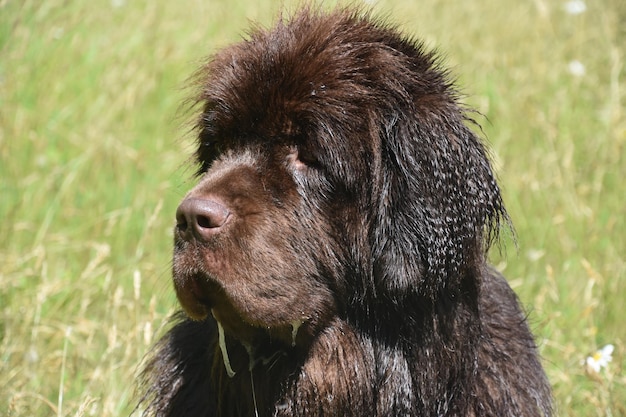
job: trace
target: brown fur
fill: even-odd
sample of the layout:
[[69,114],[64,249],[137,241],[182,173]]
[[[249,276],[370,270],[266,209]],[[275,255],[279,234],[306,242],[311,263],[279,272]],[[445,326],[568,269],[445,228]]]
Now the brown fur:
[[[218,52],[197,74],[202,112],[197,124],[200,183],[186,196],[178,211],[173,264],[174,286],[184,310],[150,356],[143,374],[144,393],[140,405],[152,416],[551,416],[550,389],[538,359],[537,350],[516,297],[504,279],[486,264],[485,253],[508,220],[483,144],[467,126],[467,116],[448,77],[433,54],[393,28],[357,11],[339,10],[327,14],[306,9],[269,30],[255,29],[248,39]],[[218,321],[224,329],[224,349],[219,348]],[[227,375],[228,361],[236,375]]]

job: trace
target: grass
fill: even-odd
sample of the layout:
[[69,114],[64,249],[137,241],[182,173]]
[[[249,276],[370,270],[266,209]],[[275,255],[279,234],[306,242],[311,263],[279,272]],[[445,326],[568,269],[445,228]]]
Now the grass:
[[[191,184],[191,171],[185,163],[191,149],[191,139],[185,137],[177,107],[185,96],[184,81],[206,54],[240,37],[250,18],[269,24],[281,6],[270,0],[242,1],[56,0],[0,0],[0,414],[10,416],[115,416],[131,414],[135,368],[177,304],[170,283],[171,226],[175,207]],[[530,313],[530,321],[538,337],[561,416],[626,416],[626,330],[623,319],[626,309],[626,200],[622,183],[626,175],[626,84],[626,4],[617,0],[590,1],[584,14],[568,15],[562,2],[503,0],[496,5],[478,1],[427,0],[417,1],[378,1],[374,8],[444,53],[470,103],[485,116],[478,118],[492,147],[506,201],[517,230],[519,249],[509,242],[503,254],[493,253],[493,261],[504,271]],[[615,345],[612,362],[598,374],[584,370],[585,357],[608,342]],[[575,75],[568,67],[573,60],[584,64],[584,74]]]

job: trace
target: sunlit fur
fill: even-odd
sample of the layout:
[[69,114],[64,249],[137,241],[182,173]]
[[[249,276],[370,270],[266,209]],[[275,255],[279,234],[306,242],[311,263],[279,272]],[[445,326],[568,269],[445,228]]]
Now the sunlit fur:
[[[173,284],[183,309],[147,359],[140,386],[143,392],[139,407],[152,416],[551,416],[550,392],[525,315],[507,282],[485,262],[486,252],[509,222],[484,146],[468,125],[468,114],[435,54],[393,27],[364,13],[341,9],[329,13],[306,9],[268,29],[254,28],[245,40],[216,53],[197,73],[199,118],[197,122],[199,182],[185,198],[219,202],[232,215],[219,231],[201,239],[183,238],[180,224],[175,231]],[[224,329],[224,348],[219,349],[217,319]],[[227,361],[236,375],[226,375]]]

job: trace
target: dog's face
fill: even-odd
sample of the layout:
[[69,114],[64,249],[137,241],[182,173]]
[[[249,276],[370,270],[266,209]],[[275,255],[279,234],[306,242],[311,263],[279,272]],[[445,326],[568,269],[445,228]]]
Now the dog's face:
[[227,331],[244,341],[252,342],[258,333],[269,331],[273,337],[295,345],[297,331],[302,339],[311,334],[334,314],[336,286],[331,277],[341,276],[338,241],[342,231],[333,230],[337,222],[326,217],[330,202],[319,197],[325,193],[333,194],[332,186],[324,182],[323,173],[303,161],[295,144],[283,143],[271,144],[267,142],[232,143],[223,153],[217,154],[209,169],[203,174],[199,183],[185,198],[178,208],[174,256],[174,282],[180,302],[191,317],[201,319],[211,312]]
[[[481,143],[464,124],[465,116],[456,103],[456,95],[433,57],[383,26],[377,27],[354,15],[339,15],[333,20],[302,14],[285,27],[280,22],[272,32],[255,31],[248,40],[219,52],[198,74],[200,114],[197,124],[200,183],[186,196],[178,209],[173,266],[175,288],[181,304],[192,318],[201,319],[212,313],[228,333],[249,344],[262,337],[302,347],[335,316],[353,315],[355,321],[393,311],[399,317],[405,308],[429,309],[438,302],[437,298],[473,297],[475,268],[482,263],[485,231],[492,233],[504,212],[498,190]],[[405,304],[416,295],[424,301],[424,305]]]
[[[366,241],[368,202],[371,192],[371,170],[377,163],[374,156],[376,143],[371,136],[378,134],[368,125],[370,105],[361,107],[351,99],[360,87],[347,75],[351,70],[336,60],[336,50],[308,36],[297,35],[289,39],[272,39],[272,34],[261,33],[218,54],[199,74],[201,115],[198,122],[199,144],[196,156],[200,166],[200,182],[181,202],[177,214],[173,268],[174,283],[179,300],[189,316],[199,320],[212,313],[229,334],[249,343],[265,334],[289,344],[303,344],[344,307],[347,284],[343,278],[355,273],[355,256],[368,256],[359,248]],[[333,37],[322,28],[317,29],[319,35]],[[367,96],[356,94],[360,101]]]

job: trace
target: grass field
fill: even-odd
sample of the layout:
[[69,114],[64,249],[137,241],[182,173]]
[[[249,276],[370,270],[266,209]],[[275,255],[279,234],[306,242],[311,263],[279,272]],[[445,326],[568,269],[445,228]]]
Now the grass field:
[[[177,304],[170,283],[171,230],[176,205],[192,184],[192,171],[186,163],[192,141],[182,127],[187,117],[177,112],[186,78],[206,54],[240,37],[250,18],[268,24],[281,8],[277,0],[186,0],[181,2],[142,0],[0,0],[0,416],[123,416],[132,413],[133,378],[138,363]],[[561,416],[626,416],[626,155],[626,3],[621,0],[590,0],[581,14],[572,13],[565,1],[391,0],[376,2],[374,9],[441,50],[471,103],[485,116],[479,119],[491,144],[506,202],[517,231],[518,248],[508,239],[504,254],[493,253],[493,260],[505,273],[530,313],[530,322],[537,335]],[[614,344],[613,360],[598,373],[583,366],[586,357],[606,344]]]

